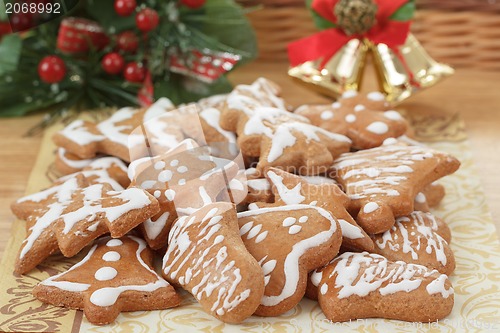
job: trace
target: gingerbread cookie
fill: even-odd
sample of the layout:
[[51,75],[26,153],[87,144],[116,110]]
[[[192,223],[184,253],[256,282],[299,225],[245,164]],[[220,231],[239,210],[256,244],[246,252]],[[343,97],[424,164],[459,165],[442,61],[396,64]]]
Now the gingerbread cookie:
[[274,107],[285,111],[287,108],[283,99],[279,97],[281,93],[281,90],[279,86],[270,80],[264,78],[260,78],[250,85],[237,85],[232,92],[228,94],[224,105],[221,110],[222,114],[220,124],[223,129],[233,132],[236,132],[236,130],[240,113],[251,114],[256,108],[263,107]]
[[58,186],[31,196],[24,199],[44,207],[34,211],[28,218],[27,223],[29,227],[26,238],[22,244],[16,261],[15,268],[16,273],[22,274],[28,272],[50,255],[59,249],[66,257],[74,256],[84,247],[101,235],[109,231],[114,238],[120,237],[159,211],[159,205],[155,198],[142,189],[132,188],[122,191],[113,191],[109,184],[96,184],[88,186],[88,182],[83,176],[79,175]]
[[[156,119],[173,108],[173,104],[168,99],[162,98],[150,107],[146,109],[123,108],[114,113],[110,118],[97,124],[88,121],[76,120],[54,135],[53,139],[57,146],[61,147],[83,159],[93,158],[97,153],[101,153],[118,157],[127,162],[131,161],[131,151],[137,148],[138,152],[134,152],[135,156],[144,156],[144,147],[147,140],[157,146],[163,146],[167,149],[182,140],[184,136],[177,126],[168,126],[167,122]],[[155,118],[156,121],[147,121]],[[140,130],[135,129],[140,126]]]
[[130,185],[130,181],[128,177],[128,168],[120,159],[113,157],[103,157],[94,159],[89,165],[85,167],[79,172],[64,176],[54,181],[54,184],[59,184],[78,175],[82,175],[88,180],[90,184],[96,184],[109,183],[114,190],[122,190]]
[[58,148],[56,154],[56,158],[54,164],[56,169],[60,175],[66,175],[74,173],[80,171],[85,167],[89,165],[95,158],[86,159],[82,159],[78,157],[78,156],[67,151],[63,148]]
[[265,290],[259,306],[255,313],[262,316],[277,316],[295,307],[305,294],[308,272],[324,265],[338,253],[341,243],[341,232],[338,222],[324,209],[308,205],[289,205],[277,207],[264,208],[238,213],[238,220],[241,237],[247,249],[258,261],[264,274],[265,284]]
[[[256,168],[261,172],[270,167],[275,166],[298,174],[313,175],[325,172],[327,168],[340,153],[349,151],[351,141],[345,136],[330,132],[310,124],[306,118],[294,114],[277,108],[262,107],[254,109],[249,114],[242,111],[237,113],[235,130],[238,135],[237,141],[243,155],[260,158]],[[225,115],[224,111],[221,118],[221,126]]]
[[219,202],[207,205],[189,216],[182,216],[173,224],[168,241],[169,245],[163,260],[163,274],[168,281],[189,291],[197,300],[205,311],[222,321],[230,323],[237,323],[241,322],[253,314],[259,305],[264,292],[264,280],[263,273],[258,263],[247,251],[239,235],[236,212],[233,203]]
[[73,309],[83,309],[85,316],[92,324],[101,325],[112,323],[121,312],[165,309],[178,306],[181,300],[173,287],[153,270],[153,254],[142,239],[132,236],[125,236],[118,239],[102,238],[91,248],[85,258],[67,271],[51,277],[39,283],[33,290],[33,295],[42,302]]
[[414,210],[419,211],[427,212],[431,209],[429,208],[438,206],[444,197],[446,192],[444,186],[440,184],[434,182],[426,186],[422,191],[418,193],[415,199],[415,205]]
[[170,226],[178,214],[189,214],[210,203],[215,202],[217,197],[227,186],[226,182],[231,180],[238,174],[238,165],[232,161],[211,156],[209,147],[199,147],[195,141],[189,139],[180,143],[177,147],[162,155],[151,158],[146,158],[135,161],[129,166],[129,176],[132,181],[132,186],[137,186],[147,191],[158,200],[161,208],[159,214],[148,220],[140,227],[148,243],[154,250],[165,246]]
[[[452,251],[448,244],[451,237],[450,230],[446,224],[429,213],[416,211],[407,216],[397,218],[394,226],[389,230],[381,234],[371,235],[376,247],[373,252],[385,256],[388,260],[395,261],[400,260],[409,263],[419,264],[438,271],[449,276],[455,270],[455,259]],[[441,236],[441,232],[448,240]]]
[[296,109],[295,113],[304,116],[310,120],[312,124],[332,132],[345,135],[351,139],[353,148],[358,149],[366,149],[380,146],[388,138],[398,137],[404,134],[409,126],[406,121],[396,110],[386,110],[385,100],[383,96],[378,96],[377,93],[370,93],[367,95],[362,95],[358,94],[341,98],[338,102],[326,105],[304,105]]
[[[278,206],[298,204],[308,204],[323,208],[338,220],[342,231],[343,239],[342,246],[349,249],[364,250],[368,251],[373,250],[374,246],[371,239],[355,221],[346,209],[349,205],[350,200],[340,189],[337,185],[318,178],[314,178],[313,182],[324,182],[319,184],[310,183],[311,179],[307,180],[279,169],[271,168],[266,172],[266,176],[269,181],[274,195],[274,203],[269,205]],[[262,203],[256,203],[257,206],[264,207],[269,206]]]
[[350,210],[352,214],[357,214],[356,221],[367,233],[381,233],[387,231],[394,225],[396,217],[408,215],[414,210],[414,201],[416,196],[427,185],[438,179],[455,172],[461,163],[451,155],[426,148],[394,144],[351,153],[347,153],[338,158],[333,165],[333,172],[337,180],[351,200]]
[[377,254],[346,252],[335,259],[325,267],[312,273],[312,280],[319,280],[318,289],[318,301],[327,319],[336,322],[341,322],[364,318],[381,318],[417,322],[432,322],[444,318],[451,312],[454,302],[454,293],[451,283],[446,275],[420,265],[410,264],[400,261],[392,262]]
[[224,107],[228,94],[217,94],[219,95],[215,95],[200,99],[197,103],[198,105],[201,109],[214,108],[221,110]]

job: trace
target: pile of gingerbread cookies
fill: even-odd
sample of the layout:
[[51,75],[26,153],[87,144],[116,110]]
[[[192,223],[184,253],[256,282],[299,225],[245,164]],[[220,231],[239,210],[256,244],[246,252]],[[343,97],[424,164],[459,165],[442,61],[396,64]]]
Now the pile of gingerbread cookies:
[[[443,318],[451,312],[454,301],[453,288],[448,277],[456,266],[450,245],[451,233],[445,222],[429,213],[429,208],[438,205],[445,194],[437,180],[456,171],[461,163],[453,156],[430,149],[408,138],[408,124],[398,112],[390,109],[382,94],[374,92],[364,95],[349,91],[335,103],[326,105],[303,105],[292,112],[280,95],[280,87],[263,77],[250,85],[238,85],[230,94],[211,97],[194,104],[175,107],[168,99],[161,99],[147,109],[123,108],[102,122],[75,120],[52,138],[58,147],[55,164],[62,176],[47,189],[20,199],[12,204],[13,214],[26,221],[26,237],[19,250],[15,268],[16,273],[24,274],[34,269],[52,254],[59,253],[71,258],[84,250],[87,256],[68,270],[42,281],[32,291],[41,302],[82,310],[90,322],[101,325],[113,322],[121,311],[166,309],[179,306],[182,299],[175,288],[181,288],[191,293],[204,310],[223,322],[240,323],[250,316],[278,316],[294,308],[304,296],[316,300],[329,321],[340,322],[360,318],[380,318],[429,322]],[[162,258],[161,269],[153,264],[155,257]]]

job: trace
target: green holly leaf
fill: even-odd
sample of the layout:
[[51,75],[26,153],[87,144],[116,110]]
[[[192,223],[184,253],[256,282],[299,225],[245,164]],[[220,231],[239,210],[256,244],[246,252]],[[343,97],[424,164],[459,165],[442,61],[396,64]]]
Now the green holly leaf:
[[118,15],[114,9],[114,1],[104,0],[88,0],[85,2],[86,6],[86,10],[90,17],[98,22],[106,31],[110,33],[114,33],[126,30],[133,29],[135,26],[135,15],[131,15],[128,17],[122,17]]
[[0,43],[0,76],[4,75],[17,69],[19,63],[22,46],[22,40],[18,34],[11,34],[4,36]]
[[413,18],[415,11],[415,0],[409,0],[409,1],[399,8],[390,18],[391,20],[398,21],[409,21]]
[[[193,38],[199,38],[199,44],[205,44],[208,48],[240,54],[244,60],[249,60],[255,58],[257,54],[257,44],[255,34],[251,25],[245,15],[243,8],[231,0],[208,0],[201,10],[190,11],[185,9],[181,11],[181,20],[187,24],[189,29],[193,31],[195,35]],[[201,37],[200,33],[205,35]]]
[[306,5],[312,14],[313,20],[316,26],[317,27],[322,30],[331,28],[335,28],[336,26],[334,23],[324,18],[312,9],[312,1],[314,0],[306,0]]

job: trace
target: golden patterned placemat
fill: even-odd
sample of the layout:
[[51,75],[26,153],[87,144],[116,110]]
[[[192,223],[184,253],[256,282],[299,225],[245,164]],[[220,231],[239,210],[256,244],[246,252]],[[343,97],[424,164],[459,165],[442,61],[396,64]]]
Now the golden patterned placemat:
[[[168,310],[143,312],[122,313],[114,324],[102,327],[93,326],[83,317],[81,312],[44,305],[32,297],[31,289],[41,280],[67,268],[79,258],[66,259],[60,256],[53,257],[25,276],[13,276],[14,259],[25,234],[25,223],[19,220],[14,223],[11,236],[0,265],[0,331],[11,332],[124,332],[211,331],[248,331],[271,332],[278,331],[305,332],[334,330],[338,332],[413,332],[417,331],[452,332],[500,332],[500,246],[496,234],[475,167],[468,142],[464,140],[463,123],[458,117],[433,117],[413,121],[418,138],[426,137],[431,147],[451,153],[461,160],[462,166],[457,173],[440,181],[446,188],[447,194],[441,205],[433,212],[448,222],[452,230],[453,239],[451,244],[456,256],[457,268],[451,279],[455,288],[455,306],[451,315],[438,323],[411,323],[387,320],[359,320],[347,323],[331,323],[325,318],[316,302],[305,299],[291,311],[279,317],[267,318],[253,316],[240,325],[225,324],[204,313],[192,297],[182,292],[184,300],[180,307]],[[53,161],[55,148],[50,139],[56,128],[51,128],[46,131],[39,156],[30,177],[27,193],[31,193],[50,185],[45,173]],[[446,138],[449,142],[435,141]]]

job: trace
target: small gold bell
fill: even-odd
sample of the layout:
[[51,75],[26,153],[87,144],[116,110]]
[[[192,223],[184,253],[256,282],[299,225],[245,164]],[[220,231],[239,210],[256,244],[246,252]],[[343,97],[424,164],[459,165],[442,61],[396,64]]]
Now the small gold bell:
[[324,68],[320,69],[321,59],[313,61],[309,61],[288,70],[288,74],[300,83],[305,85],[323,94],[336,98],[340,96],[347,90],[359,90],[361,84],[368,46],[358,39],[352,39],[337,52],[326,64]]
[[365,42],[373,53],[375,65],[381,87],[387,96],[387,100],[394,104],[399,103],[421,89],[427,88],[436,84],[444,78],[453,74],[454,70],[450,66],[437,62],[431,58],[414,36],[410,33],[407,38],[405,44],[394,50],[383,44],[374,45],[368,41]]

